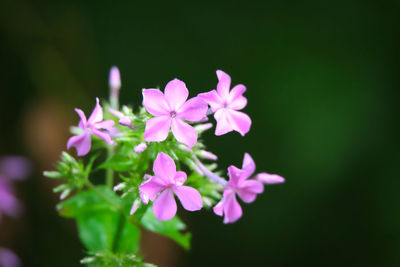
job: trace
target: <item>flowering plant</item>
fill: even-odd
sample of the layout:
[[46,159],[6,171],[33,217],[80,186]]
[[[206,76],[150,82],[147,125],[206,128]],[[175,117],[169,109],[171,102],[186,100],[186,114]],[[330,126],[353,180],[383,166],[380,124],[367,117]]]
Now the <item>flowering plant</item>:
[[[217,71],[218,83],[216,89],[188,99],[189,92],[184,82],[177,79],[170,81],[165,87],[164,92],[158,89],[143,89],[143,106],[135,112],[128,106],[119,107],[118,98],[121,82],[118,68],[112,67],[110,74],[110,102],[104,102],[102,107],[97,97],[94,110],[88,118],[82,110],[75,109],[80,119],[78,126],[71,129],[74,136],[70,138],[67,144],[67,149],[76,148],[78,159],[63,151],[56,171],[43,172],[46,177],[63,180],[63,183],[53,190],[60,193],[61,203],[56,207],[62,216],[76,219],[80,238],[85,246],[88,255],[80,262],[92,266],[153,266],[142,261],[139,252],[140,227],[167,236],[186,249],[190,247],[190,233],[184,231],[186,227],[176,214],[177,208],[176,196],[183,208],[189,212],[212,208],[215,214],[224,217],[223,223],[233,223],[242,216],[242,208],[238,201],[237,196],[245,203],[253,202],[258,194],[263,193],[264,185],[285,182],[282,177],[274,174],[260,173],[252,176],[255,170],[255,163],[249,154],[245,152],[242,167],[228,166],[229,181],[220,176],[222,172],[216,170],[217,156],[207,150],[201,138],[203,132],[213,127],[212,123],[208,122],[208,116],[213,114],[216,121],[215,135],[219,136],[236,130],[243,136],[250,130],[251,120],[249,116],[241,111],[247,104],[247,100],[243,95],[247,87],[240,84],[231,88],[231,77],[221,70]],[[105,179],[96,176],[96,171],[105,170]]]

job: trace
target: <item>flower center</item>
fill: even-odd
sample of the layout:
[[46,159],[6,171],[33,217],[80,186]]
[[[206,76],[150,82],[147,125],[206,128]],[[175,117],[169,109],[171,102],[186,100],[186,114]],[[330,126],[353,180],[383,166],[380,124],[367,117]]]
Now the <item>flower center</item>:
[[170,117],[173,118],[175,118],[177,114],[176,113],[175,111],[171,111],[170,113]]
[[228,106],[229,105],[225,102],[224,104],[223,102],[223,108],[227,108]]

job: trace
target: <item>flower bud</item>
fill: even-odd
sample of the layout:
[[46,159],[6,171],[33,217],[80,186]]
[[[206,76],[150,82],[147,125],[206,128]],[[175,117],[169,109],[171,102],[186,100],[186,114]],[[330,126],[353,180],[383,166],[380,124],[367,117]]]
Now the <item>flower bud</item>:
[[145,149],[146,151],[147,146],[145,142],[144,144],[143,142],[139,144],[134,147],[134,151],[138,154],[142,153]]
[[196,132],[200,132],[200,133],[205,131],[213,127],[213,124],[211,123],[205,123],[203,124],[196,125],[194,128],[198,131]]
[[133,215],[139,207],[140,203],[139,199],[136,199],[134,202],[130,211],[130,215]]
[[119,69],[115,66],[114,66],[110,69],[109,80],[109,84],[110,88],[117,90],[119,90],[121,86],[121,82]]
[[110,101],[111,107],[112,107],[116,109],[118,108],[119,96],[119,91],[121,86],[121,82],[119,69],[115,66],[113,66],[110,71],[109,77],[110,95]]
[[219,158],[216,155],[208,151],[202,150],[197,153],[199,157],[200,157],[204,159],[213,160],[215,161]]

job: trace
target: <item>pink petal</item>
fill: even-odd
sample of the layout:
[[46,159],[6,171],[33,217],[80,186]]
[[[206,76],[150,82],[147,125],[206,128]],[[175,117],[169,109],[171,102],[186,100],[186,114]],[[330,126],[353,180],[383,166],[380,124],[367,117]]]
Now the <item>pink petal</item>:
[[185,172],[181,171],[177,171],[174,177],[174,181],[176,185],[181,186],[184,184],[187,179],[187,176]]
[[212,91],[206,93],[202,93],[198,95],[198,96],[209,104],[213,112],[215,112],[219,109],[223,107],[223,104],[224,102],[219,95],[216,90],[212,90]]
[[201,209],[203,205],[201,196],[199,192],[195,189],[191,187],[187,186],[177,186],[174,188],[174,192],[178,197],[181,203],[184,208],[185,209],[189,211],[194,211],[199,210]]
[[174,118],[176,119],[172,119],[172,132],[177,141],[186,145],[189,147],[193,147],[196,143],[197,142],[198,134],[196,130],[193,127],[179,119]]
[[246,154],[245,152],[242,166],[242,170],[246,173],[246,179],[252,175],[254,173],[256,166],[253,159],[252,158],[247,152]]
[[188,121],[201,121],[206,115],[208,107],[207,103],[202,99],[198,97],[194,97],[185,102],[182,106],[177,113],[177,118],[182,118]]
[[168,155],[162,152],[158,153],[157,157],[153,165],[153,170],[156,176],[161,177],[159,178],[163,179],[166,184],[173,184],[173,178],[175,177],[176,173],[176,166],[172,158]]
[[242,215],[242,211],[241,207],[236,198],[235,193],[227,189],[224,193],[225,202],[224,203],[224,213],[225,217],[224,218],[224,222],[225,224],[230,223],[232,223],[238,220]]
[[228,116],[231,123],[234,130],[238,132],[243,136],[250,130],[251,122],[251,121],[250,117],[246,114],[245,113],[233,110],[228,110],[229,114]]
[[83,129],[86,128],[87,122],[86,117],[84,113],[81,109],[75,108],[75,110],[79,116],[81,120],[80,120],[79,124],[79,128]]
[[223,216],[223,212],[224,206],[223,207],[224,202],[223,199],[215,206],[214,206],[213,210],[215,214],[219,216]]
[[247,99],[244,97],[242,96],[237,98],[229,104],[228,107],[233,110],[240,110],[244,108],[247,104]]
[[242,96],[245,91],[246,91],[246,87],[244,85],[240,84],[239,84],[235,86],[234,86],[230,92],[229,95],[229,100],[231,101],[236,98]]
[[240,198],[246,203],[250,203],[254,201],[257,195],[258,194],[262,193],[264,188],[262,184],[259,182],[255,180],[245,180],[241,185],[241,187],[237,192]]
[[143,203],[147,205],[149,201],[154,201],[158,193],[167,187],[166,183],[161,179],[155,176],[151,178],[146,182],[140,185],[139,188],[140,196]]
[[161,221],[164,221],[172,219],[175,215],[177,210],[177,206],[171,189],[165,189],[157,198],[154,202],[153,205],[153,210],[155,214],[157,219]]
[[246,179],[245,176],[246,175],[245,171],[242,170],[232,165],[228,167],[229,182],[228,182],[231,187],[237,189],[235,188],[239,188],[242,182]]
[[217,85],[217,89],[218,93],[223,100],[228,100],[230,87],[231,81],[231,79],[229,75],[221,70],[217,70],[216,73],[219,81]]
[[244,85],[238,84],[240,85],[236,85],[230,92],[229,97],[228,103],[229,101],[229,105],[228,105],[230,109],[239,110],[243,109],[247,104],[247,99],[241,95],[245,92],[246,88]]
[[179,80],[180,79],[174,79],[167,84],[164,91],[166,100],[167,100],[173,112],[174,111],[178,111],[185,102],[189,94],[188,90],[184,82]]
[[171,120],[169,116],[159,116],[161,117],[156,117],[149,119],[146,123],[145,131],[144,135],[144,139],[149,142],[160,142],[165,140],[168,136],[170,128],[171,122]]
[[216,118],[217,123],[215,133],[215,135],[219,136],[227,133],[234,130],[233,129],[232,126],[229,120],[229,116],[228,111],[227,109],[218,109],[214,115],[215,120]]
[[111,131],[115,123],[113,120],[108,120],[104,121],[101,121],[94,124],[95,127],[99,129],[104,129],[110,131]]
[[170,108],[166,100],[164,95],[160,90],[156,89],[146,89],[142,91],[143,97],[143,105],[149,113],[153,115],[154,116],[169,115],[170,111]]
[[78,157],[79,156],[83,156],[87,154],[90,150],[91,146],[91,137],[89,133],[85,132],[81,134],[80,135],[71,137],[68,142],[67,145],[67,149],[69,149],[73,146],[76,147]]
[[109,144],[112,145],[116,145],[116,144],[111,138],[109,134],[110,133],[103,132],[101,131],[96,129],[92,129],[91,132],[93,134],[97,136],[105,141]]
[[97,122],[99,122],[103,120],[103,110],[99,103],[99,98],[96,98],[96,105],[90,116],[88,120],[88,122],[93,124]]
[[271,184],[284,183],[285,181],[286,180],[282,177],[276,174],[260,173],[256,175],[255,174],[254,179],[255,179],[265,184]]

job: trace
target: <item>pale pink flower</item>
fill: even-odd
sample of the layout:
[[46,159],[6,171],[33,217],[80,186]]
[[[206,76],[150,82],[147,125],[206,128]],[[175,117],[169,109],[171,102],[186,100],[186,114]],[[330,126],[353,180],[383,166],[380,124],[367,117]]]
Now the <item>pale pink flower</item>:
[[25,179],[31,171],[31,164],[29,160],[23,157],[17,156],[10,156],[6,157],[0,158],[0,221],[3,213],[11,217],[16,217],[20,214],[22,210],[22,206],[19,200],[16,198],[12,182]]
[[207,105],[203,100],[198,97],[194,97],[186,101],[189,93],[184,82],[177,79],[174,79],[167,84],[164,91],[164,95],[159,89],[147,89],[143,90],[143,104],[147,111],[155,117],[148,120],[145,128],[144,139],[149,142],[159,142],[164,141],[167,137],[171,128],[173,134],[177,141],[186,145],[192,147],[196,144],[198,136],[197,131],[183,120],[192,122],[201,121],[206,115],[207,109]]
[[0,247],[0,266],[5,267],[18,267],[22,266],[20,260],[16,254],[10,250],[6,248]]
[[214,113],[214,117],[217,122],[215,133],[217,136],[225,134],[232,131],[237,131],[243,136],[249,131],[251,124],[251,118],[246,114],[239,111],[245,107],[247,103],[247,99],[242,95],[246,90],[245,86],[241,84],[237,85],[230,90],[231,80],[231,76],[220,70],[216,71],[219,82],[218,81],[217,88],[218,89],[197,95],[208,103]]
[[242,215],[242,211],[241,207],[236,198],[236,194],[246,203],[250,203],[254,201],[257,195],[263,192],[263,187],[262,183],[254,179],[249,179],[255,170],[255,164],[253,160],[249,154],[245,153],[242,166],[242,170],[232,165],[228,167],[229,181],[224,192],[222,200],[214,207],[214,211],[217,215],[222,216],[224,215],[224,223],[232,223],[239,219]]
[[91,134],[95,135],[104,140],[111,145],[117,145],[111,138],[109,132],[111,132],[114,125],[114,121],[110,120],[103,121],[103,110],[99,103],[99,99],[96,97],[96,106],[93,111],[88,120],[83,111],[79,109],[75,109],[81,119],[79,123],[79,128],[83,130],[81,134],[70,138],[67,144],[67,149],[73,146],[76,147],[78,156],[82,156],[86,155],[89,151],[91,147]]
[[153,210],[157,219],[162,221],[169,220],[175,216],[177,209],[176,200],[175,202],[174,193],[178,197],[184,209],[191,211],[200,210],[203,205],[200,193],[195,189],[191,187],[183,185],[188,177],[184,171],[176,171],[176,166],[172,158],[163,152],[159,152],[153,166],[154,175],[147,181],[141,185],[139,187],[140,196],[144,204],[148,204],[149,201],[154,201],[153,206]]

